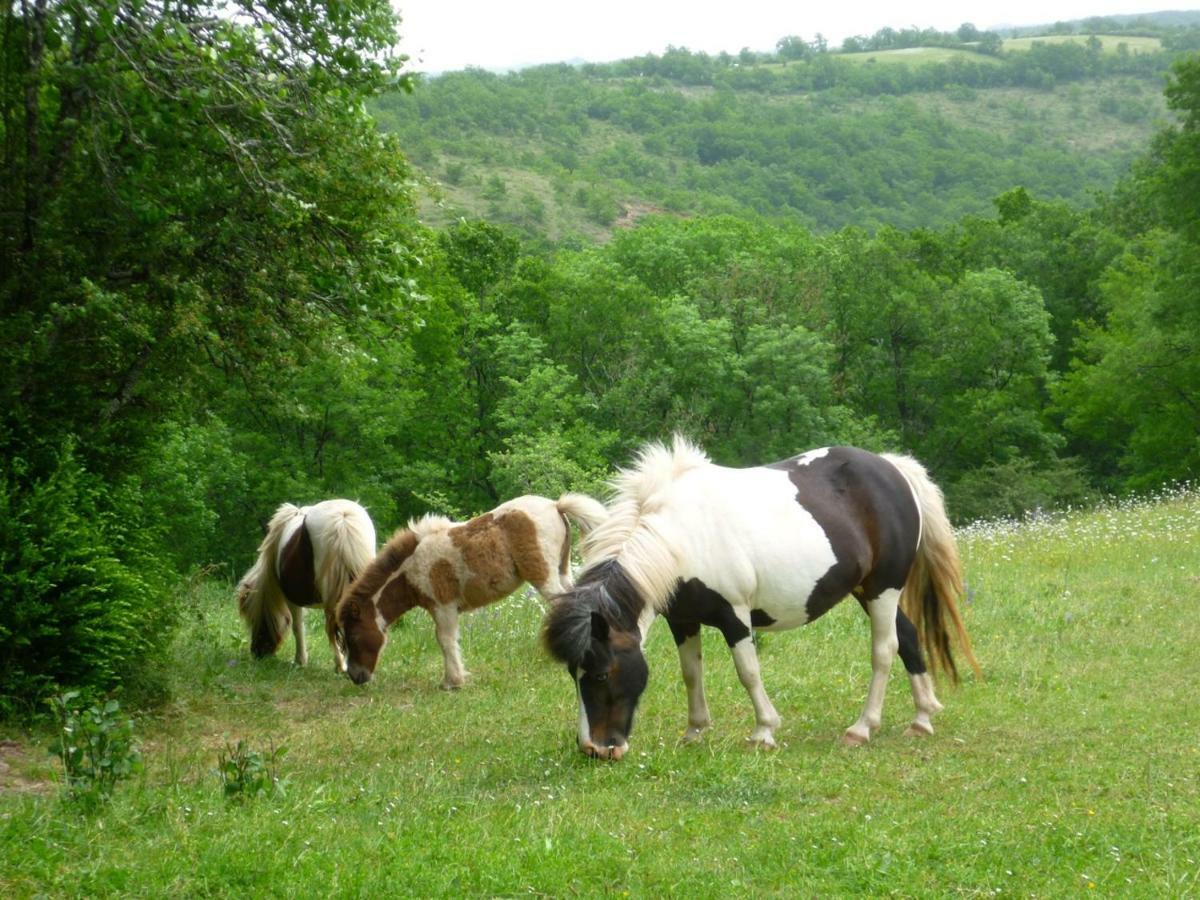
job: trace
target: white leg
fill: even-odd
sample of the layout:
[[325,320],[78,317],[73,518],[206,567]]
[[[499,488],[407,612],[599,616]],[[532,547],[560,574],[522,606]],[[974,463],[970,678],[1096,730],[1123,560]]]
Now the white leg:
[[913,721],[904,734],[912,736],[929,735],[933,734],[933,727],[931,723],[931,716],[943,708],[942,704],[938,701],[934,692],[934,683],[930,674],[927,672],[915,675],[910,674],[910,681],[916,713]]
[[870,617],[872,634],[872,674],[864,709],[858,720],[844,733],[843,740],[846,745],[854,746],[866,743],[881,724],[888,677],[899,647],[899,642],[896,629],[896,614],[900,591],[892,589],[885,591],[867,604]]
[[292,620],[292,629],[295,646],[295,654],[294,661],[297,666],[305,666],[308,660],[303,620],[304,612],[303,607],[295,606],[289,603],[289,608]]
[[741,682],[749,695],[755,711],[756,719],[756,728],[748,740],[753,744],[767,748],[774,748],[776,744],[772,732],[781,725],[781,720],[763,688],[756,650],[751,636],[747,636],[732,648],[733,659]]
[[461,688],[470,674],[464,669],[459,645],[458,610],[455,605],[436,605],[433,612],[436,628],[437,639],[442,650],[444,661],[444,678],[442,686],[446,691]]
[[711,723],[703,685],[703,668],[701,650],[701,637],[699,633],[685,639],[678,647],[682,676],[686,687],[688,700],[688,726],[683,736],[683,740],[688,742],[700,740],[702,733]]

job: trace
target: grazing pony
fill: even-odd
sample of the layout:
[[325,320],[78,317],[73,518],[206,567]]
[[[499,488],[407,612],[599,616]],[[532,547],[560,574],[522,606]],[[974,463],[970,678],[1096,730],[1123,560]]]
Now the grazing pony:
[[665,616],[677,646],[690,709],[685,740],[695,740],[711,724],[702,681],[700,625],[718,628],[731,649],[737,673],[753,704],[757,725],[749,741],[770,748],[781,720],[763,689],[752,630],[776,631],[802,625],[820,616],[848,594],[854,595],[870,618],[872,675],[863,713],[844,735],[846,744],[863,744],[880,725],[887,678],[897,650],[909,674],[916,712],[909,734],[932,734],[931,715],[941,709],[923,660],[922,645],[935,664],[957,680],[947,629],[948,619],[966,657],[979,672],[955,602],[962,589],[959,559],[940,493],[917,462],[907,457],[874,454],[851,447],[828,447],[762,467],[735,469],[713,465],[703,452],[676,435],[672,449],[654,443],[643,450],[635,468],[618,474],[609,519],[583,543],[584,567],[574,588],[556,601],[547,615],[542,636],[550,653],[568,666],[580,703],[578,745],[589,756],[618,759],[626,752],[635,709],[649,676],[641,645],[655,616]]
[[349,500],[333,499],[301,508],[285,502],[271,518],[256,561],[237,586],[238,609],[250,628],[252,655],[260,659],[276,652],[290,623],[295,641],[295,664],[306,665],[307,657],[303,619],[304,607],[323,606],[326,632],[334,651],[334,671],[344,671],[346,662],[335,638],[335,607],[345,587],[365,569],[374,557],[376,536],[372,521],[363,507]]
[[441,517],[427,515],[394,534],[375,560],[345,592],[337,608],[337,628],[348,657],[347,675],[358,685],[370,681],[391,623],[413,607],[423,607],[433,617],[444,660],[443,689],[461,688],[469,674],[463,666],[459,644],[458,615],[503,599],[527,581],[547,600],[569,588],[570,518],[586,534],[608,516],[600,502],[581,494],[568,493],[555,500],[533,495],[521,496],[462,524]]

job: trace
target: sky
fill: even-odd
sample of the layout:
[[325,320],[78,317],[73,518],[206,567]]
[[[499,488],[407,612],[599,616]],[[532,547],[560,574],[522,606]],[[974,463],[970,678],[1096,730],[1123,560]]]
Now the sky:
[[1200,8],[1200,2],[1173,5],[1167,0],[880,0],[830,0],[813,4],[764,0],[728,0],[719,4],[704,0],[424,0],[392,0],[402,16],[400,51],[410,56],[410,69],[433,73],[475,66],[490,69],[505,69],[543,63],[573,61],[603,62],[651,53],[660,54],[670,45],[708,53],[773,50],[777,39],[791,34],[810,40],[820,32],[834,48],[847,36],[869,35],[885,27],[915,27],[952,31],[966,21],[982,29],[1111,15]]

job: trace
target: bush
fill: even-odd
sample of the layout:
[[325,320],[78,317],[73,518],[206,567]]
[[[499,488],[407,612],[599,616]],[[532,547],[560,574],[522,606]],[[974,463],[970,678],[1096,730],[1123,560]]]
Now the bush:
[[1018,518],[1028,512],[1038,509],[1047,510],[1071,506],[1079,507],[1093,502],[1095,498],[1084,477],[1081,465],[1075,459],[1049,460],[1040,464],[1018,456],[1006,462],[989,464],[968,472],[945,488],[948,512],[956,523],[995,518]]
[[93,810],[110,797],[117,783],[141,770],[141,756],[134,740],[132,719],[119,716],[120,708],[118,701],[110,699],[102,705],[90,705],[85,708],[79,692],[71,691],[49,700],[56,716],[59,731],[50,750],[63,762],[66,797],[86,810]]
[[264,752],[251,749],[244,740],[239,740],[236,746],[227,744],[225,750],[218,753],[218,773],[221,779],[226,799],[239,802],[262,796],[279,798],[285,795],[285,783],[279,774],[279,763],[287,751],[283,746]]
[[59,688],[79,688],[107,692],[122,686],[156,687],[157,664],[170,641],[176,607],[165,588],[164,569],[149,552],[154,540],[145,524],[140,494],[129,486],[101,485],[81,467],[68,448],[48,476],[41,480],[27,480],[21,459],[6,461],[0,469],[0,716],[30,713]]

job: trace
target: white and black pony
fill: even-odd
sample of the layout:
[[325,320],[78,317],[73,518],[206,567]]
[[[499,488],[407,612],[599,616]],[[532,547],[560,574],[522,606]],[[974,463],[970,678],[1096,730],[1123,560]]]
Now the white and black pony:
[[304,665],[308,662],[302,613],[305,607],[320,606],[324,609],[326,633],[333,648],[335,672],[345,671],[345,660],[336,638],[335,608],[345,588],[371,563],[375,555],[376,538],[373,523],[364,508],[350,500],[334,499],[301,508],[289,503],[282,504],[270,520],[255,563],[237,585],[238,609],[250,629],[252,655],[259,659],[276,653],[290,624],[295,639],[295,664]]
[[880,725],[887,678],[897,650],[909,674],[916,713],[908,733],[932,734],[931,716],[941,708],[921,650],[956,681],[957,673],[950,649],[950,629],[973,668],[979,670],[955,602],[961,591],[961,565],[940,492],[915,460],[848,447],[825,447],[767,466],[735,469],[713,465],[702,451],[677,436],[671,449],[655,443],[642,450],[636,467],[618,474],[609,519],[588,535],[583,545],[584,567],[574,588],[556,600],[545,620],[543,637],[550,654],[567,664],[580,700],[578,746],[590,756],[618,759],[626,752],[635,709],[649,676],[641,645],[656,615],[666,618],[677,645],[690,708],[686,739],[697,739],[710,722],[702,681],[700,625],[719,628],[731,649],[738,675],[754,706],[757,726],[748,740],[772,748],[780,718],[763,688],[752,630],[783,630],[808,623],[853,594],[870,617],[872,674],[864,711],[843,736],[847,744],[863,744]]

